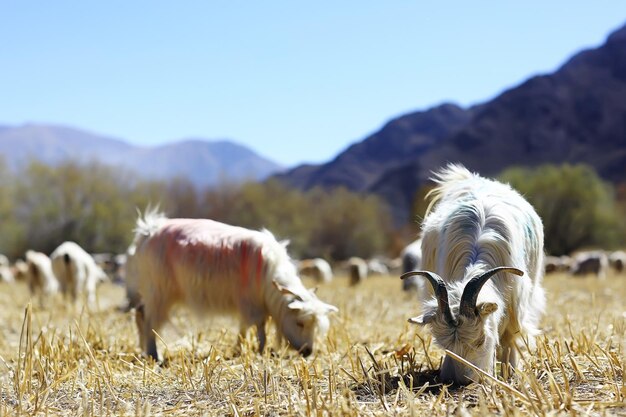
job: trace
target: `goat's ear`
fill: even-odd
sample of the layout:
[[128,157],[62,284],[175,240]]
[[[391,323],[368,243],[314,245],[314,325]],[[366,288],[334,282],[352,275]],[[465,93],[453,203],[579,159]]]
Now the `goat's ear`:
[[335,306],[328,304],[324,303],[324,306],[327,312],[330,313],[335,313],[339,312],[339,309]]
[[477,305],[476,309],[478,313],[478,314],[481,318],[485,318],[489,315],[496,311],[498,309],[498,305],[496,303],[490,302],[485,302]]
[[422,315],[414,317],[408,319],[408,322],[411,323],[419,325],[424,325],[429,323],[433,321],[435,317],[435,313],[427,313]]
[[295,299],[302,300],[302,297],[292,291],[286,287],[281,285],[275,280],[273,280],[272,283],[276,289],[282,293],[288,295],[292,295],[297,298]]

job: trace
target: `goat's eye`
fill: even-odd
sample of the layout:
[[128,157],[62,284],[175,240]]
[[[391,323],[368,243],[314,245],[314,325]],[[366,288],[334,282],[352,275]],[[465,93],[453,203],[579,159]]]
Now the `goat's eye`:
[[304,328],[304,322],[298,321],[296,321],[296,325],[300,328]]

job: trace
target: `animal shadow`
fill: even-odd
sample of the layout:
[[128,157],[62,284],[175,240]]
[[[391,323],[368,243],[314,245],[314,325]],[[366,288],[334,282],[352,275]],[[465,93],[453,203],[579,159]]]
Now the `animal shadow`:
[[378,399],[382,396],[395,393],[402,385],[408,389],[421,395],[431,393],[436,395],[439,394],[445,385],[439,380],[439,370],[415,370],[398,375],[391,375],[390,372],[378,372],[369,374],[364,382],[355,383],[351,386],[351,390],[356,394],[358,400],[365,401],[370,401]]

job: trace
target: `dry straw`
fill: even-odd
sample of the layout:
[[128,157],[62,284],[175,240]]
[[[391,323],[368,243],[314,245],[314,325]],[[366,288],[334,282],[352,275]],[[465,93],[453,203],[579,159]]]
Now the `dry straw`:
[[[559,274],[547,276],[548,310],[542,324],[544,334],[536,340],[536,345],[522,348],[522,368],[513,372],[507,380],[480,372],[480,380],[466,387],[449,386],[438,381],[437,372],[444,352],[437,348],[426,330],[407,324],[405,320],[419,311],[414,297],[402,293],[398,277],[376,277],[356,287],[348,287],[348,277],[341,277],[319,288],[318,297],[341,307],[326,338],[310,358],[304,359],[278,341],[274,330],[269,331],[269,349],[259,355],[254,335],[250,332],[237,349],[238,319],[230,316],[196,317],[186,310],[178,310],[157,337],[165,359],[160,365],[140,356],[132,313],[120,313],[115,308],[123,302],[123,289],[106,284],[99,288],[99,309],[73,308],[57,297],[30,305],[28,291],[22,284],[0,286],[0,415],[220,415],[241,416],[264,415],[487,415],[625,415],[624,352],[626,329],[626,275],[611,275],[599,285],[593,277],[575,279]],[[449,352],[457,361],[465,361]]]

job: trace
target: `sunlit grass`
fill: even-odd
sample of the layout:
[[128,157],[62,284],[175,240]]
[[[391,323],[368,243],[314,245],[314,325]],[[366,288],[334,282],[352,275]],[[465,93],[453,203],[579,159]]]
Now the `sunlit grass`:
[[522,368],[507,380],[485,380],[464,388],[446,386],[438,381],[437,372],[443,352],[433,344],[428,332],[406,323],[419,310],[415,299],[402,292],[398,277],[376,277],[355,288],[347,286],[347,277],[340,276],[332,283],[319,287],[318,297],[341,308],[324,342],[310,358],[303,359],[290,349],[277,344],[273,329],[269,334],[270,349],[257,354],[255,337],[251,331],[239,352],[236,348],[238,322],[235,316],[195,317],[184,309],[177,310],[159,336],[158,348],[165,361],[160,365],[140,357],[133,315],[115,310],[123,301],[123,289],[106,283],[98,291],[99,308],[91,310],[70,306],[58,298],[30,303],[26,286],[0,284],[0,415],[24,414],[105,415],[379,415],[383,414],[412,415],[483,415],[493,413],[508,415],[542,415],[577,414],[618,415],[626,413],[624,381],[626,320],[626,275],[611,275],[601,282],[593,278],[576,279],[563,275],[550,275],[544,280],[548,295],[548,310],[542,322],[543,333],[530,353],[523,354]]

